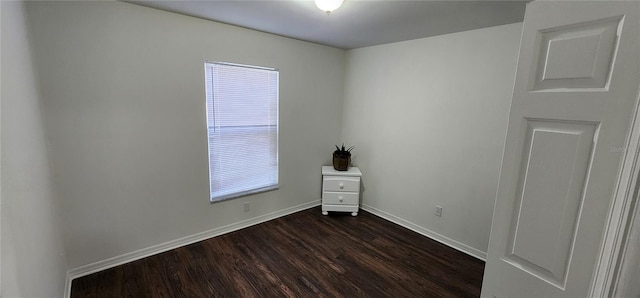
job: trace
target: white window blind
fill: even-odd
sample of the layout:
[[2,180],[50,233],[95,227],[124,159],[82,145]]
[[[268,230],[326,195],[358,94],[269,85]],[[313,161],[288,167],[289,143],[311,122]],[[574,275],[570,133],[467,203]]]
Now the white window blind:
[[278,96],[279,74],[276,69],[233,64],[206,62],[205,67],[207,115],[209,152],[210,189],[212,202],[278,188]]

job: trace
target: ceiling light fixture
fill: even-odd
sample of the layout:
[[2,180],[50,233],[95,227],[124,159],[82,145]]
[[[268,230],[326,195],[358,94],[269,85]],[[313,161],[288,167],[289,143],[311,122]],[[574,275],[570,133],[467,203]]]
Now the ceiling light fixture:
[[315,3],[318,8],[323,11],[329,14],[340,7],[342,4],[344,0],[315,0]]

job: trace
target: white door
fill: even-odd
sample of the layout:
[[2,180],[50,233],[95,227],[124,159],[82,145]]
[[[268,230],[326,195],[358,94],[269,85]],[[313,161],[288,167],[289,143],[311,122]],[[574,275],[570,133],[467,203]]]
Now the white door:
[[636,102],[640,72],[639,20],[640,1],[535,1],[527,4],[517,72],[487,258],[482,291],[482,297],[588,297],[608,213],[619,174],[621,160]]

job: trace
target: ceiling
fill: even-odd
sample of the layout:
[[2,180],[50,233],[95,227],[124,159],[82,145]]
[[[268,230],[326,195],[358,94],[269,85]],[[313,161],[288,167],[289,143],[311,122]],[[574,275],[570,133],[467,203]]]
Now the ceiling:
[[261,31],[344,49],[350,49],[414,39],[437,35],[519,22],[523,20],[526,1],[431,1],[427,0],[415,1],[393,0],[346,0],[341,8],[328,15],[316,8],[312,0],[261,0],[257,1],[231,0],[222,1],[218,0],[187,0],[177,1],[155,0],[142,0],[128,2]]

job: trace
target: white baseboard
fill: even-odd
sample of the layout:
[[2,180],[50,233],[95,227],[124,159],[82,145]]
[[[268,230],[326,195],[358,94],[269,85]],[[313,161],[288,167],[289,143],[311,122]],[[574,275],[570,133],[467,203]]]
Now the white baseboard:
[[224,234],[238,230],[261,223],[320,205],[320,200],[309,202],[267,214],[245,220],[217,228],[187,236],[156,245],[120,255],[75,268],[68,271],[64,297],[70,297],[71,291],[71,284],[74,279],[107,269],[174,249]]
[[362,204],[361,209],[399,225],[418,233],[443,244],[476,258],[486,262],[487,253],[462,243],[447,237],[423,227],[401,218],[381,210],[365,204]]
[[70,297],[71,293],[71,284],[72,278],[71,280],[70,275],[68,271],[66,275],[65,286],[63,296],[63,297],[68,298]]

